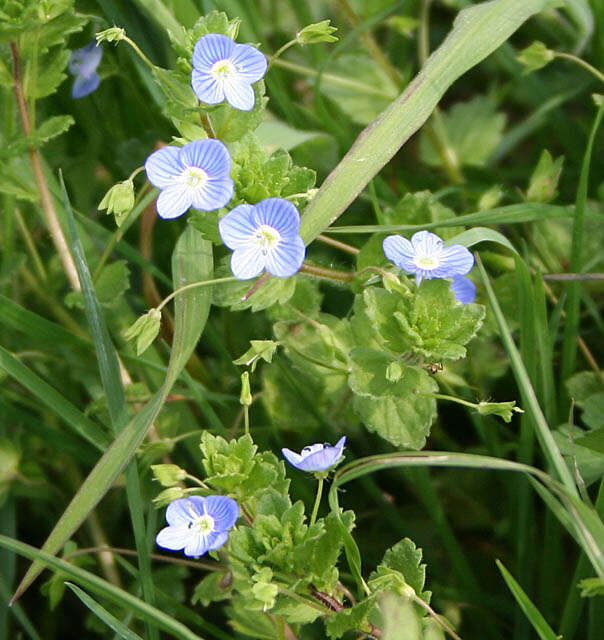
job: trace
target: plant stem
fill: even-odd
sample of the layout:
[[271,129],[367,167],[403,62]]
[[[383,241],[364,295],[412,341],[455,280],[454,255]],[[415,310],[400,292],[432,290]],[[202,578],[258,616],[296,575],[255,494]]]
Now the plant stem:
[[325,267],[321,267],[304,263],[299,272],[317,277],[332,280],[343,282],[349,282],[353,280],[355,276],[355,274],[351,272],[339,271],[331,269]]
[[282,46],[270,57],[269,61],[269,65],[273,63],[278,57],[288,49],[297,43],[297,38],[294,38],[296,39],[291,40]]
[[[36,183],[40,196],[40,204],[49,231],[67,277],[73,290],[77,292],[81,289],[77,271],[57,215],[55,207],[42,166],[40,154],[37,149],[29,147],[30,160]],[[17,102],[18,110],[24,133],[27,137],[31,137],[33,133],[28,109],[23,91],[21,71],[21,61],[18,46],[14,41],[10,43],[13,66],[14,90]]]
[[578,64],[584,68],[592,74],[602,82],[604,82],[604,75],[594,67],[582,59],[577,56],[568,53],[553,51],[554,57],[559,58],[567,59],[572,61]]
[[324,478],[320,476],[318,478],[318,483],[316,496],[310,521],[310,526],[312,526],[316,521],[317,516],[322,494]]
[[237,278],[230,276],[232,277],[227,277],[191,283],[180,288],[174,291],[165,298],[156,308],[157,311],[159,311],[172,299],[177,295],[187,290],[195,288],[207,286],[211,286],[215,284],[237,281]]
[[244,405],[243,409],[244,415],[244,433],[245,435],[249,435],[249,430],[250,432],[249,425],[249,407],[248,405]]
[[317,237],[317,240],[351,254],[353,255],[357,255],[361,252],[359,249],[343,242],[333,239],[320,233]]

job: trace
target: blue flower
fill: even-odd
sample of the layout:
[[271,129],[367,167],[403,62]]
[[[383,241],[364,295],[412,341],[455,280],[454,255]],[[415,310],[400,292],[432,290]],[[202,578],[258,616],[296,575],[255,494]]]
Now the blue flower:
[[229,531],[235,524],[239,516],[239,507],[236,501],[228,497],[217,495],[210,495],[206,497],[196,496],[176,499],[167,506],[166,519],[169,525],[161,530],[156,537],[157,545],[170,550],[176,551],[184,549],[185,556],[199,556],[223,546],[227,540]]
[[327,443],[323,444],[320,443],[305,447],[299,454],[286,448],[282,448],[282,453],[285,458],[291,465],[300,470],[312,472],[319,472],[324,471],[334,466],[339,463],[343,456],[343,451],[347,437],[343,436],[334,447]]
[[85,96],[96,90],[100,82],[100,77],[96,71],[103,54],[102,47],[93,40],[85,47],[72,51],[68,65],[69,72],[76,77],[72,89],[72,98],[80,98]]
[[392,235],[385,238],[383,242],[383,249],[386,257],[404,271],[411,274],[415,274],[417,285],[423,279],[442,278],[451,278],[465,275],[473,268],[474,258],[471,252],[462,245],[453,245],[445,247],[442,239],[437,235],[425,230],[414,234],[410,240],[398,235]]
[[225,99],[233,108],[248,111],[254,107],[255,97],[252,85],[264,76],[268,65],[266,57],[257,49],[250,45],[238,44],[225,35],[215,34],[208,34],[201,37],[195,45],[192,59],[193,69],[191,79],[192,87],[199,101],[212,105],[220,103]]
[[152,184],[162,190],[157,199],[156,205],[159,216],[166,219],[175,218],[185,213],[191,206],[202,211],[213,211],[226,205],[232,199],[234,186],[229,174],[231,169],[231,158],[225,145],[217,139],[205,139],[193,141],[182,147],[166,146],[152,153],[144,163],[148,179]]
[[451,285],[451,289],[455,295],[456,299],[464,304],[473,303],[476,296],[476,286],[471,280],[463,276],[454,276],[453,281]]
[[300,218],[297,208],[290,202],[281,198],[268,198],[255,205],[243,204],[236,207],[219,220],[219,233],[225,245],[234,251],[231,260],[231,269],[234,276],[241,280],[251,279],[257,276],[265,269],[273,276],[288,277],[296,273],[302,265],[306,250],[303,240],[298,234],[300,223]]

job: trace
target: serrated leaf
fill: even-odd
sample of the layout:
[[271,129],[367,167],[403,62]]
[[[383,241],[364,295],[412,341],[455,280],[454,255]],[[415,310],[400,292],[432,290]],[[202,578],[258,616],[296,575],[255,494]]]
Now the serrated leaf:
[[227,103],[222,104],[212,110],[211,115],[212,124],[217,138],[227,143],[234,142],[241,139],[246,133],[254,131],[259,125],[263,119],[263,115],[268,99],[264,97],[265,91],[265,85],[262,79],[252,86],[255,96],[255,103],[254,108],[249,111],[243,111],[232,107]]
[[327,636],[332,640],[336,640],[342,637],[347,631],[354,630],[361,630],[368,631],[368,619],[372,609],[377,606],[372,598],[361,602],[351,607],[343,609],[327,619],[325,625]]
[[[468,101],[456,104],[442,116],[449,143],[461,165],[479,167],[484,165],[497,146],[502,136],[506,121],[506,114],[496,111],[496,107],[492,100],[484,96],[477,96]],[[436,150],[427,134],[423,133],[420,139],[420,154],[422,161],[431,166],[442,166],[442,159],[440,153]]]
[[383,559],[377,569],[377,575],[381,569],[390,569],[399,572],[404,578],[406,584],[413,588],[417,595],[429,603],[430,599],[430,592],[424,592],[426,565],[422,563],[422,550],[416,547],[415,543],[408,538],[404,538],[385,552]]
[[549,202],[555,198],[557,194],[557,187],[560,177],[564,160],[563,155],[554,160],[548,151],[545,148],[542,152],[537,165],[530,179],[529,186],[527,190],[527,200],[532,201],[545,203]]
[[421,449],[424,445],[432,423],[436,415],[436,402],[430,395],[437,391],[438,385],[423,369],[408,366],[404,367],[400,379],[391,383],[386,376],[388,365],[396,360],[385,353],[364,347],[357,347],[351,351],[351,373],[349,377],[349,385],[354,394],[353,407],[368,429],[375,432],[396,446],[412,449]]
[[0,163],[0,192],[14,196],[19,199],[26,200],[34,203],[38,202],[39,196],[34,179],[30,164],[26,160],[24,156],[5,161]]
[[54,93],[57,88],[67,76],[64,72],[66,68],[70,55],[70,51],[61,47],[54,47],[47,52],[39,56],[37,64],[35,68],[30,65],[26,65],[23,77],[23,87],[26,98],[31,99],[41,98]]
[[199,584],[195,588],[191,600],[192,604],[200,603],[206,608],[210,603],[231,598],[232,575],[229,581],[230,571],[215,571],[203,578]]
[[137,355],[141,355],[152,343],[159,333],[161,322],[161,313],[157,309],[153,309],[137,319],[133,325],[123,332],[124,338],[129,341],[136,338],[136,349]]

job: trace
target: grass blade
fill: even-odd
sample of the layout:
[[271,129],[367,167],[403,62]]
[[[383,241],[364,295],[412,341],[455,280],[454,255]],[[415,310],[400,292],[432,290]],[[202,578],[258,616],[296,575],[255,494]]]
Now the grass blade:
[[[108,331],[96,294],[82,244],[76,227],[72,209],[61,174],[59,175],[64,207],[67,214],[70,248],[73,256],[82,290],[86,315],[90,326],[96,352],[102,384],[105,394],[114,434],[118,434],[126,425],[128,420],[128,413],[118,357]],[[137,463],[133,460],[128,466],[126,472],[126,486],[128,502],[140,567],[141,585],[144,599],[152,605],[154,601],[154,592],[149,554],[146,539],[145,525]],[[147,633],[150,640],[160,640],[157,630],[148,626]]]
[[124,640],[142,640],[140,636],[132,631],[118,619],[106,610],[85,592],[76,585],[69,582],[65,583],[88,608],[101,620],[110,628],[114,631]]
[[557,636],[548,624],[545,619],[536,607],[528,597],[518,583],[499,560],[495,561],[508,587],[512,593],[516,601],[531,623],[541,640],[558,640]]
[[105,451],[111,442],[110,438],[102,431],[100,427],[86,416],[68,400],[8,351],[0,346],[0,369],[2,369],[30,392],[42,403],[48,407],[60,417],[77,433],[100,451]]
[[[134,454],[159,412],[173,385],[193,351],[206,323],[211,301],[211,287],[192,289],[175,298],[175,329],[171,354],[164,384],[154,395],[137,415],[119,434],[88,476],[57,523],[44,544],[43,551],[52,554],[57,553],[80,525],[85,517],[96,505],[105,494],[117,476]],[[175,289],[186,284],[211,279],[213,272],[212,245],[202,237],[200,233],[189,227],[184,231],[176,245],[173,256],[173,277]],[[28,570],[13,597],[13,602],[27,589],[42,569],[41,564],[36,561]]]
[[441,98],[454,81],[499,47],[529,18],[548,6],[547,0],[494,0],[467,8],[459,13],[447,38],[430,57],[422,69],[397,100],[361,133],[348,153],[327,178],[306,210],[301,223],[300,234],[307,244],[332,224],[356,198],[368,183],[428,118]]
[[31,546],[20,542],[8,537],[0,535],[0,545],[33,561],[35,565],[39,565],[64,572],[73,580],[90,591],[109,600],[125,608],[141,619],[149,621],[181,640],[204,640],[182,624],[160,610],[148,604],[124,590],[113,585],[92,573],[82,569]]

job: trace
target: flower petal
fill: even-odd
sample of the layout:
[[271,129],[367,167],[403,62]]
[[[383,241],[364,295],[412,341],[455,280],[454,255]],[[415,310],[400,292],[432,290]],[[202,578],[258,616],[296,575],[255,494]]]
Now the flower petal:
[[145,169],[149,182],[156,187],[162,189],[174,184],[175,179],[179,178],[184,168],[180,158],[180,148],[175,146],[165,146],[151,154],[147,159],[145,163]]
[[102,45],[97,45],[96,41],[94,40],[84,47],[71,52],[68,65],[69,72],[73,75],[81,75],[87,78],[95,72],[102,58],[103,52]]
[[464,275],[470,271],[474,264],[474,256],[465,246],[457,244],[443,249],[440,258],[440,266],[432,271],[432,277],[442,278],[451,277],[458,275]]
[[190,529],[186,526],[169,526],[162,529],[157,535],[155,540],[157,545],[164,548],[176,551],[185,548],[189,543],[191,536]]
[[192,496],[185,498],[180,498],[172,501],[168,506],[166,512],[166,520],[170,526],[187,526],[193,521],[204,514],[203,507],[204,499],[200,496]]
[[345,437],[339,441],[336,446],[327,446],[305,458],[298,466],[299,469],[307,471],[323,471],[328,469],[336,464],[342,458],[345,441]]
[[223,546],[226,542],[229,534],[225,531],[226,532],[214,532],[206,536],[206,540],[207,550],[209,551],[217,549]]
[[164,219],[172,219],[183,215],[192,205],[191,189],[179,184],[165,188],[159,195],[156,202],[156,208],[159,216]]
[[258,226],[254,220],[254,206],[247,204],[243,204],[236,207],[220,219],[218,223],[219,233],[224,244],[231,249],[237,249],[246,246],[256,231]]
[[287,448],[282,448],[282,454],[287,461],[293,466],[298,468],[299,463],[303,461],[303,457],[297,453]]
[[439,256],[442,250],[443,244],[443,240],[437,235],[426,230],[415,232],[411,238],[411,244],[416,255],[427,256]]
[[293,241],[281,241],[273,249],[268,251],[265,259],[266,263],[266,270],[274,276],[279,277],[289,277],[297,273],[303,264],[306,252],[305,244],[300,236],[296,236]]
[[265,257],[258,246],[250,246],[248,247],[235,249],[231,259],[231,271],[236,278],[242,280],[247,280],[257,276],[265,269]]
[[212,65],[218,61],[230,58],[236,46],[234,41],[230,38],[224,35],[218,34],[208,34],[201,37],[195,45],[192,58],[192,63],[194,68],[200,71],[209,71]]
[[213,105],[218,104],[224,101],[225,97],[224,89],[221,83],[207,71],[200,71],[194,68],[191,75],[191,85],[195,94],[200,102]]
[[234,183],[230,177],[225,177],[220,179],[210,180],[202,187],[195,189],[191,189],[192,207],[205,211],[213,211],[221,208],[228,204],[233,197],[234,189]]
[[245,111],[249,111],[253,109],[255,102],[255,96],[253,88],[244,78],[234,74],[232,77],[226,78],[223,82],[224,95],[228,103],[234,108]]
[[206,535],[196,532],[190,536],[187,544],[184,549],[184,553],[186,556],[195,557],[203,555],[208,551],[208,535]]
[[382,246],[386,257],[390,260],[397,266],[408,273],[415,273],[417,268],[414,262],[415,252],[411,242],[407,239],[399,235],[390,235],[384,239]]
[[231,169],[231,160],[229,152],[225,145],[221,141],[214,139],[204,139],[202,140],[197,140],[187,144],[180,149],[180,158],[181,162],[184,167],[197,167],[203,169],[211,178],[228,176]]
[[265,75],[268,66],[267,57],[254,46],[243,44],[236,44],[230,58],[231,62],[237,67],[238,74],[245,79],[247,83],[251,84],[259,80]]
[[455,276],[451,285],[451,289],[455,296],[456,300],[464,304],[468,304],[474,302],[476,295],[476,286],[470,279],[463,276]]
[[258,222],[272,227],[278,231],[282,238],[291,240],[297,236],[300,225],[300,216],[296,207],[289,201],[283,198],[268,198],[261,201],[256,205],[255,209]]
[[100,83],[100,76],[95,72],[88,76],[76,75],[72,89],[72,97],[76,99],[84,97],[97,89]]
[[204,505],[205,512],[212,517],[215,523],[214,532],[225,532],[231,529],[238,519],[240,510],[236,501],[230,497],[217,495],[210,495],[205,498]]

